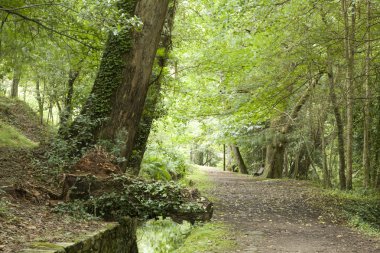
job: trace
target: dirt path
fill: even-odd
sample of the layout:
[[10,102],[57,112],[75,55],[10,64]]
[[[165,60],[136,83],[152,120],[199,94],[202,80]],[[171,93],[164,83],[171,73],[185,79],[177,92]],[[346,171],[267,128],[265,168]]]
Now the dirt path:
[[236,252],[322,252],[340,252],[344,253],[355,252],[361,253],[380,252],[380,240],[364,236],[346,227],[321,220],[320,213],[306,203],[311,188],[306,187],[306,183],[292,180],[286,181],[256,181],[252,177],[219,171],[213,168],[203,167],[202,169],[214,183],[214,187],[208,191],[209,195],[216,199],[214,215],[213,219],[231,225],[238,245]]

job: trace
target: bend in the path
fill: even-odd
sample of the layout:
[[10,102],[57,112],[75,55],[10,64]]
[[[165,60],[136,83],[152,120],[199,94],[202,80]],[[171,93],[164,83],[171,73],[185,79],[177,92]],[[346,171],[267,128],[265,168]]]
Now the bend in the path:
[[216,199],[214,215],[214,220],[222,221],[231,226],[238,245],[237,252],[340,252],[344,253],[355,252],[380,252],[380,244],[378,239],[368,237],[341,225],[335,224],[321,220],[319,211],[309,205],[308,201],[310,189],[306,182],[291,180],[274,180],[268,181],[256,180],[250,176],[242,175],[221,171],[214,168],[202,167],[202,169],[214,183],[214,187],[208,190],[208,194]]

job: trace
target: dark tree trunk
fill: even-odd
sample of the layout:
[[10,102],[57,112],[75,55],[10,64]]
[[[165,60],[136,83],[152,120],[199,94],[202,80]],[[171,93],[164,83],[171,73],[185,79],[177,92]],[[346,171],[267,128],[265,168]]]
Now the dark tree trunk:
[[330,95],[330,99],[333,109],[337,127],[338,143],[339,165],[339,177],[340,189],[345,191],[346,187],[346,180],[345,173],[346,167],[345,158],[344,135],[344,128],[342,119],[339,108],[335,92],[335,82],[333,72],[332,64],[329,60],[328,73],[329,83]]
[[144,24],[141,32],[124,29],[118,35],[110,34],[103,55],[98,74],[91,93],[79,117],[74,121],[65,137],[74,140],[76,144],[75,150],[80,150],[96,143],[100,139],[104,139],[114,143],[119,136],[120,141],[127,143],[127,149],[122,151],[124,158],[131,154],[134,140],[143,109],[151,75],[152,67],[165,17],[167,12],[168,0],[157,1],[149,0],[119,1],[119,9],[128,16],[139,16]]
[[234,145],[231,145],[231,148],[234,154],[235,159],[238,165],[240,173],[244,174],[248,174],[248,171],[243,159],[241,155],[240,151],[238,147]]
[[73,108],[72,104],[72,100],[74,92],[74,84],[79,75],[79,71],[71,69],[69,72],[69,78],[67,84],[67,93],[66,95],[64,107],[60,115],[60,126],[58,132],[59,134],[64,135],[64,132],[67,131],[69,122],[72,116],[72,108]]

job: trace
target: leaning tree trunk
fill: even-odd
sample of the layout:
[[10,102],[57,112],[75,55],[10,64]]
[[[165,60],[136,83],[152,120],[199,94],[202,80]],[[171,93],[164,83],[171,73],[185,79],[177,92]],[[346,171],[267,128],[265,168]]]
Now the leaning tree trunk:
[[[171,37],[172,33],[176,8],[176,0],[174,0],[170,6],[167,13],[164,28],[162,32],[159,47],[165,50],[157,54],[155,64],[156,68],[153,72],[152,79],[146,99],[143,112],[133,144],[131,145],[132,151],[127,155],[126,160],[122,165],[123,168],[128,170],[131,174],[138,175],[139,173],[141,164],[146,148],[153,121],[159,118],[159,113],[157,110],[157,106],[160,100],[160,93],[162,84],[163,70],[166,66],[169,57],[169,53],[171,49],[172,43]],[[128,150],[127,146],[124,150]]]
[[[95,82],[90,95],[79,117],[74,121],[65,137],[75,143],[74,150],[78,156],[80,150],[96,143],[100,138],[116,144],[118,137],[120,142],[128,144],[128,150],[132,151],[132,146],[140,120],[143,109],[151,75],[153,63],[167,11],[169,0],[162,0],[158,2],[154,0],[137,0],[133,1],[121,0],[118,5],[121,12],[130,17],[135,15],[141,19],[143,26],[141,31],[130,28],[125,28],[117,34],[110,34],[103,55]],[[122,156],[126,155],[125,149]]]
[[244,174],[248,174],[248,171],[243,159],[241,155],[240,151],[238,147],[234,145],[231,145],[231,148],[233,152],[234,156],[239,168],[240,173]]

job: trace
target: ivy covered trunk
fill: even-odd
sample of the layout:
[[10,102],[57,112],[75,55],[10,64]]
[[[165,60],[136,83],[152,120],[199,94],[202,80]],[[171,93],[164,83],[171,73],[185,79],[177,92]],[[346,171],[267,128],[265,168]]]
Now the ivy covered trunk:
[[[117,4],[120,11],[128,17],[136,16],[141,19],[143,26],[141,30],[127,27],[123,29],[117,34],[110,34],[105,48],[97,76],[91,93],[79,116],[74,121],[65,137],[72,142],[71,146],[77,155],[82,149],[94,144],[101,138],[112,145],[118,142],[117,137],[121,143],[127,143],[127,148],[131,150],[128,144],[132,144],[139,124],[147,93],[154,59],[158,45],[168,6],[168,0],[157,1],[151,0],[136,0],[132,1],[122,0]],[[122,155],[126,155],[128,150],[124,150]]]

